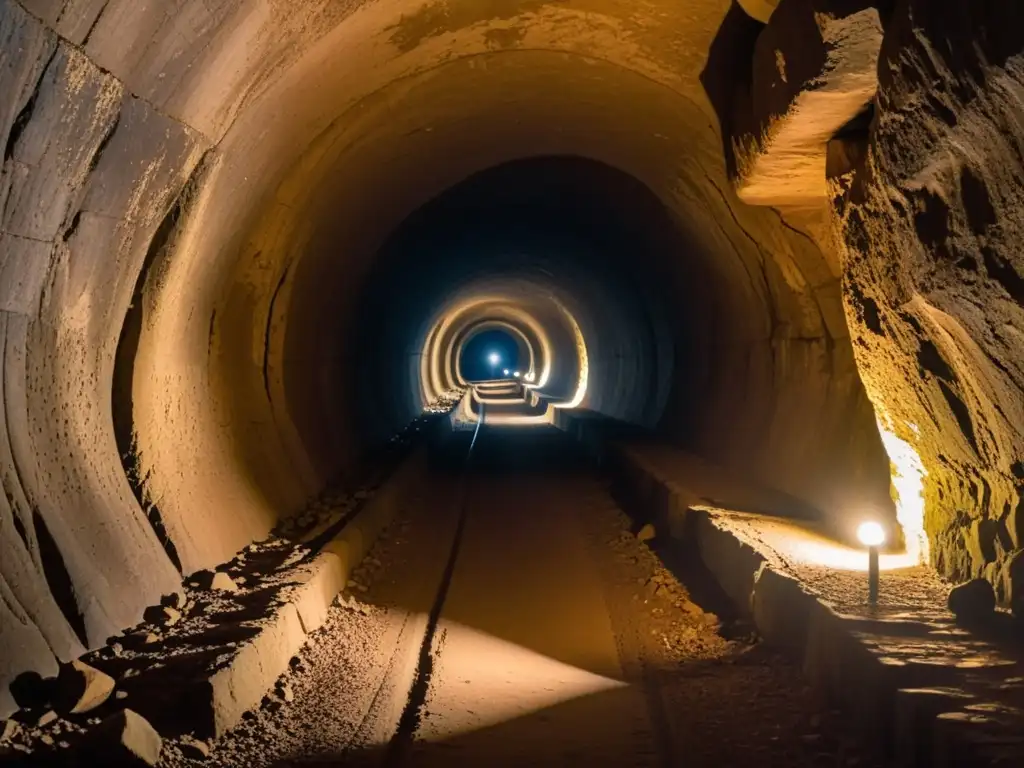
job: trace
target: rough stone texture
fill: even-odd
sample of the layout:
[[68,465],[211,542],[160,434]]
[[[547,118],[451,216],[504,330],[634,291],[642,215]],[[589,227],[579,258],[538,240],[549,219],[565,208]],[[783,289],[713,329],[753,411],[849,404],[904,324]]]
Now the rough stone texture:
[[14,524],[3,526],[5,541],[0,568],[12,598],[2,610],[29,615],[42,636],[30,641],[32,629],[4,620],[2,633],[23,633],[27,638],[8,647],[24,648],[25,661],[9,663],[55,672],[52,654],[65,661],[137,618],[143,606],[178,582],[174,571],[132,495],[114,445],[110,412],[112,361],[133,281],[159,218],[154,214],[177,192],[197,158],[197,142],[189,132],[125,93],[122,85],[11,2],[0,6],[4,92],[19,95],[0,126],[6,148],[0,182],[0,238],[3,242],[0,326],[4,339],[2,442],[4,495],[0,513]]
[[[980,579],[953,590],[927,565],[902,566],[883,557],[878,601],[869,603],[863,559],[834,561],[821,555],[838,547],[833,540],[806,538],[813,525],[734,510],[757,509],[755,489],[735,489],[727,498],[729,510],[692,503],[720,484],[712,473],[667,472],[664,458],[644,447],[622,444],[611,464],[619,490],[634,517],[661,516],[668,510],[687,517],[670,545],[698,555],[736,607],[750,616],[763,638],[801,657],[805,673],[819,694],[842,705],[846,722],[858,724],[864,742],[888,758],[884,762],[907,766],[1000,766],[1020,764],[1024,750],[1024,686],[1019,649],[1020,625],[1004,614],[995,612],[992,586]],[[946,610],[946,604],[971,606],[965,613],[984,620],[963,622]]]
[[126,709],[106,719],[90,736],[86,752],[92,759],[106,765],[128,768],[157,765],[162,751],[162,740],[160,736],[147,720],[130,709]]
[[217,572],[212,578],[210,582],[210,588],[212,589],[230,592],[236,592],[239,588],[227,573]]
[[1010,566],[1024,545],[1024,440],[1024,335],[1024,266],[1019,247],[1024,235],[1019,181],[1024,173],[1022,112],[1024,13],[1018,4],[901,0],[888,23],[881,56],[877,112],[862,163],[838,185],[837,207],[846,239],[844,288],[860,373],[879,414],[919,453],[925,468],[926,523],[936,568],[958,582],[981,576],[992,582],[1000,603],[1014,602],[1024,590],[1024,575]]
[[104,703],[113,693],[115,682],[110,676],[80,661],[76,660],[68,664],[62,665],[57,681],[53,702],[56,710],[64,714],[80,714],[91,711]]
[[882,28],[878,10],[869,3],[828,0],[788,0],[782,4],[756,42],[752,64],[751,102],[752,133],[735,139],[737,175],[735,182],[740,199],[754,205],[770,205],[782,208],[820,209],[827,200],[826,167],[827,145],[835,134],[869,105],[877,89],[877,60],[882,38]]

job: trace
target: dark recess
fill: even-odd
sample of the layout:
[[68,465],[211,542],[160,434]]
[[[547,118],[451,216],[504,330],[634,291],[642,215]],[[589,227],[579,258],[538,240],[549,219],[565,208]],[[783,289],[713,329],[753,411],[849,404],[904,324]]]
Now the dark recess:
[[85,623],[76,598],[72,580],[67,570],[64,559],[44,520],[37,510],[33,510],[33,525],[39,549],[39,554],[45,578],[53,597],[68,623],[84,646],[89,646]]

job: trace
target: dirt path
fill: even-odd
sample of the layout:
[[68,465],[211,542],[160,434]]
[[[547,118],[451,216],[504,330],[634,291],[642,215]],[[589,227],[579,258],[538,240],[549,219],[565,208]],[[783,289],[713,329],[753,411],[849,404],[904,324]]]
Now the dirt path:
[[382,539],[349,591],[359,599],[339,606],[259,712],[223,740],[208,760],[190,762],[172,748],[164,764],[240,766],[357,765],[409,766],[671,766],[849,766],[870,764],[844,734],[838,718],[820,710],[791,663],[746,640],[724,640],[718,618],[699,607],[653,552],[627,530],[628,522],[593,476],[564,457],[564,447],[541,438],[483,434],[478,461],[462,494],[453,477],[438,474],[419,505]]

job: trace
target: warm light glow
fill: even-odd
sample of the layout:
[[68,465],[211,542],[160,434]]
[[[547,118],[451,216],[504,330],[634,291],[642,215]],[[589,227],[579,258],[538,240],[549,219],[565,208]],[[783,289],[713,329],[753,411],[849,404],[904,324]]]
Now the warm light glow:
[[573,330],[577,348],[579,367],[579,374],[576,391],[573,397],[569,402],[552,404],[552,408],[571,409],[579,407],[583,402],[586,396],[589,380],[589,359],[586,345],[582,331],[572,315],[563,307],[563,311]]
[[535,374],[532,372],[530,372],[525,375],[525,380],[529,382],[533,382],[535,378]]
[[445,684],[435,691],[436,713],[424,720],[416,736],[424,743],[444,743],[472,733],[500,727],[515,727],[540,713],[551,719],[551,728],[570,734],[569,738],[586,741],[589,737],[585,731],[574,735],[572,726],[579,723],[578,709],[566,705],[574,701],[586,701],[628,686],[623,681],[584,669],[596,653],[600,659],[600,645],[578,651],[579,665],[551,657],[527,647],[462,624],[446,620],[443,625],[446,636]]
[[[896,496],[897,520],[903,530],[907,553],[919,563],[927,563],[929,555],[929,544],[924,528],[925,506],[923,490],[927,473],[919,456],[914,448],[895,434],[888,419],[880,416],[877,423],[882,441],[892,466],[891,480]],[[916,425],[906,424],[910,431],[916,435],[918,431]]]
[[[843,545],[815,530],[808,524],[766,518],[753,514],[731,513],[728,518],[728,528],[755,549],[763,550],[767,548],[791,566],[820,566],[834,570],[863,572],[868,570],[868,558],[863,548]],[[907,568],[919,565],[915,558],[905,553],[895,554],[881,553],[880,558],[880,570],[887,571]]]
[[870,547],[879,546],[884,543],[886,538],[884,529],[877,521],[866,521],[859,526],[857,532],[858,540],[863,544]]

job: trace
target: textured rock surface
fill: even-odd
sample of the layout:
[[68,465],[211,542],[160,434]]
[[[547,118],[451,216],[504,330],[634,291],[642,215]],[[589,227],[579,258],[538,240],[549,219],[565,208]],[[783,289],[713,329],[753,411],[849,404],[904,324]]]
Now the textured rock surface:
[[130,709],[125,709],[107,719],[90,734],[87,753],[91,759],[103,764],[127,768],[158,765],[162,749],[162,740],[160,736],[147,720]]
[[827,146],[834,135],[869,105],[877,89],[877,60],[882,38],[882,27],[878,10],[868,2],[855,3],[832,0],[786,0],[757,39],[752,62],[751,102],[751,133],[736,139],[737,191],[741,199],[753,205],[770,205],[785,209],[820,209],[827,201],[826,166]]
[[879,97],[865,157],[855,173],[845,178],[837,205],[845,233],[845,291],[860,373],[880,415],[920,454],[925,470],[926,521],[935,566],[957,582],[980,576],[992,582],[1000,601],[1008,604],[1024,592],[1024,575],[1012,567],[1024,545],[1024,438],[1024,308],[1024,265],[1020,253],[1024,224],[1020,214],[1024,135],[1021,117],[1024,76],[1019,57],[1024,47],[1024,16],[1019,4],[900,1],[888,23],[881,56]]
[[113,693],[115,682],[110,676],[80,661],[76,660],[69,664],[63,665],[57,679],[53,703],[56,710],[65,714],[80,714],[88,712],[102,705]]

